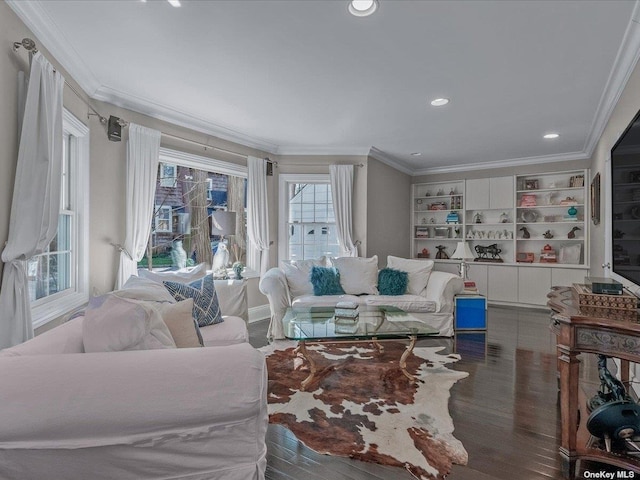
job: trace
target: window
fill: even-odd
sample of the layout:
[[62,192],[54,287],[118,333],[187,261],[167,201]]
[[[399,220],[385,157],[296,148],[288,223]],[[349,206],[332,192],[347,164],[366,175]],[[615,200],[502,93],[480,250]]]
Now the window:
[[162,163],[160,164],[159,179],[159,185],[163,187],[175,187],[177,183],[177,166],[174,164]]
[[171,206],[161,205],[156,205],[155,210],[155,226],[154,233],[172,233],[172,210]]
[[[216,251],[221,238],[211,234],[211,215],[216,209],[237,212],[237,220],[243,228],[236,228],[236,234],[225,236],[224,241],[230,252],[230,261],[240,261],[252,268],[251,255],[247,255],[246,220],[246,184],[247,168],[243,166],[167,149],[160,148],[160,165],[155,197],[155,207],[152,233],[147,253],[139,264],[141,268],[163,269],[172,268],[171,250],[176,240],[182,241],[182,246],[187,253],[187,265],[199,263],[201,258],[210,251],[212,256]],[[173,182],[166,181],[169,175],[168,165],[172,167]]]
[[33,327],[36,328],[62,315],[86,302],[88,298],[88,201],[89,129],[65,109],[63,116],[63,160],[60,214],[57,234],[43,253],[35,256],[27,261],[28,286],[32,310]]
[[337,236],[330,184],[328,175],[291,175],[285,174],[280,176],[280,217],[287,220],[281,223],[279,238],[288,240],[280,243],[279,255],[281,260],[292,260],[313,259],[324,255],[333,256],[339,255],[340,249]]

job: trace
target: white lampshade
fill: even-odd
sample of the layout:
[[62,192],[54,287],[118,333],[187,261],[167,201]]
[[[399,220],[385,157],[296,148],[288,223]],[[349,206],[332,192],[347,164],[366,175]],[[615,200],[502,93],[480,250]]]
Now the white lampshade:
[[236,212],[219,210],[212,213],[212,227],[211,231],[212,235],[224,236],[235,235],[236,225]]
[[462,241],[463,242],[457,242],[457,246],[455,251],[449,258],[456,259],[468,259],[475,258],[469,246],[466,242]]

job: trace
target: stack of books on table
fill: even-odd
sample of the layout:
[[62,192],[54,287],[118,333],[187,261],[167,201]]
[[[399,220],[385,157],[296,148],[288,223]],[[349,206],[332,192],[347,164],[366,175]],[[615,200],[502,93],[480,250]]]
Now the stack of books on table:
[[464,289],[463,294],[478,294],[479,292],[475,282],[473,281],[465,280],[464,283]]
[[343,333],[355,333],[358,328],[359,313],[358,304],[354,302],[338,302],[336,305],[334,317],[335,317],[335,324],[336,332]]

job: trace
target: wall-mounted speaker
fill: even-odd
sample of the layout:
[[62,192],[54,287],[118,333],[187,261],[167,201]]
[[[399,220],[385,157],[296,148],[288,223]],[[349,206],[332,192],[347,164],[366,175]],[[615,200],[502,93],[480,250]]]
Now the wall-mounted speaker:
[[122,128],[120,124],[120,118],[114,116],[110,116],[108,122],[108,129],[107,131],[109,140],[118,142],[121,141],[121,130]]

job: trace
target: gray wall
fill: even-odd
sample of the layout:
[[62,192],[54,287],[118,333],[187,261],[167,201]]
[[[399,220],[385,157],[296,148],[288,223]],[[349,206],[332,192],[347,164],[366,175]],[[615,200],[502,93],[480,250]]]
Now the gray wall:
[[411,177],[369,156],[368,165],[367,202],[367,241],[369,256],[377,254],[380,268],[386,266],[386,257],[390,255],[409,258],[410,254],[411,200]]
[[[610,157],[610,150],[636,114],[640,108],[640,66],[636,65],[635,69],[630,77],[624,90],[595,149],[592,157],[591,174],[592,178],[597,173],[601,173],[602,191],[601,195],[602,207],[601,211],[602,219],[598,226],[591,225],[591,253],[590,258],[591,274],[595,276],[602,276],[605,272],[601,266],[605,259],[605,230],[606,226],[605,217],[610,215],[610,211],[606,210],[605,200],[611,194],[606,188],[607,180],[610,174],[605,163]],[[632,290],[637,292],[637,287]]]

